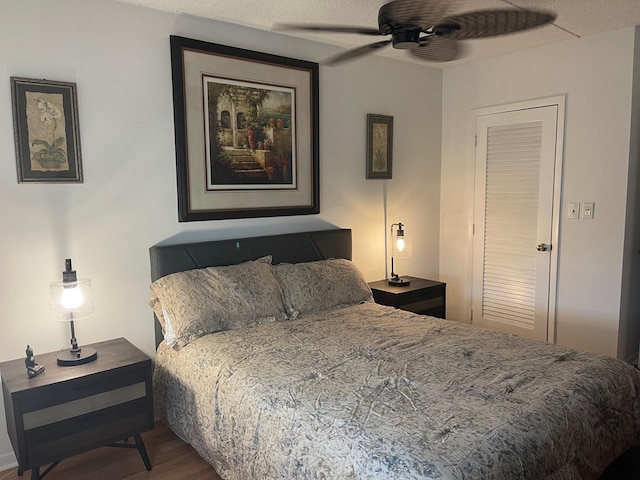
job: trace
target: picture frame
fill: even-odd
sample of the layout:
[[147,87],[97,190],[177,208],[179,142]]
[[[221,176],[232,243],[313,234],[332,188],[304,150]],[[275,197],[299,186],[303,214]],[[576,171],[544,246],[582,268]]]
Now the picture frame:
[[76,84],[68,82],[11,77],[11,89],[15,145],[18,183],[83,183],[83,174],[81,154]]
[[313,214],[319,214],[319,67],[316,63],[171,35],[170,39],[173,89],[175,142],[178,195],[178,218],[180,222]]
[[367,114],[367,136],[366,179],[392,179],[393,129],[393,116],[374,114]]

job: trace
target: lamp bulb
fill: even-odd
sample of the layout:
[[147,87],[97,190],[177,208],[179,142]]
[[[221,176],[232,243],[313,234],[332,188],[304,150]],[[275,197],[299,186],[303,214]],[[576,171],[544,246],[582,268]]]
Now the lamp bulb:
[[60,303],[65,309],[76,309],[82,305],[84,300],[83,295],[81,290],[78,286],[74,286],[76,287],[64,288],[63,291]]
[[398,252],[403,252],[405,248],[405,242],[404,238],[398,238],[396,244],[396,248]]

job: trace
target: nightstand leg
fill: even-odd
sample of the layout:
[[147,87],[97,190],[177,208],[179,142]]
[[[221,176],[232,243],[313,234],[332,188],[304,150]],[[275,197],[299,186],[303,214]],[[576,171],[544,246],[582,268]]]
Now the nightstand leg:
[[58,460],[47,467],[41,475],[40,471],[40,467],[36,467],[32,469],[31,478],[31,480],[41,480],[58,465],[61,461],[62,460]]
[[141,456],[145,465],[147,471],[149,471],[153,468],[150,461],[143,441],[140,435],[134,435],[135,442]]

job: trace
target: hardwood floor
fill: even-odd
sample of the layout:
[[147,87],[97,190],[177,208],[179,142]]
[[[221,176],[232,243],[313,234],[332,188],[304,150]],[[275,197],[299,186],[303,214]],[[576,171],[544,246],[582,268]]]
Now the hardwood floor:
[[[154,430],[142,434],[153,467],[150,472],[146,471],[142,459],[136,449],[104,447],[65,459],[46,476],[44,480],[80,480],[84,479],[97,480],[141,480],[146,479],[169,480],[222,480],[211,467],[187,444],[174,435],[164,423],[157,422]],[[0,480],[28,480],[32,472],[26,471],[21,478],[17,473],[17,467],[0,473]],[[46,468],[41,468],[42,473]]]

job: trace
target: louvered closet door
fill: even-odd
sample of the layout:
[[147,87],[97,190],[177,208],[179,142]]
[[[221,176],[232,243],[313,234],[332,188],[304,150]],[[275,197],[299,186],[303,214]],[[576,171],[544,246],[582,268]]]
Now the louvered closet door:
[[553,202],[556,144],[557,105],[488,115],[477,116],[476,191],[474,215],[474,255],[472,324],[506,331],[530,338],[547,340],[548,326]]

